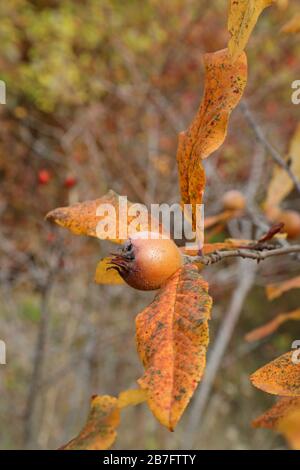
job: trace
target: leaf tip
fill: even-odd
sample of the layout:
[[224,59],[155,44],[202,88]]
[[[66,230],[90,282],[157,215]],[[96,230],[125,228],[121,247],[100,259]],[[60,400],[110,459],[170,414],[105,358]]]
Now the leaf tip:
[[55,223],[59,224],[64,218],[64,213],[63,208],[57,208],[52,210],[46,214],[44,219],[47,221],[49,221],[51,223]]

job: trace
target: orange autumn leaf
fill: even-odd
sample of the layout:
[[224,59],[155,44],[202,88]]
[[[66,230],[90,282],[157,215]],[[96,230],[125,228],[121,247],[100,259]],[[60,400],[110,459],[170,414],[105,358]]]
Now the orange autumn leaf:
[[201,277],[196,266],[189,264],[178,270],[158,293],[151,304],[138,315],[136,320],[137,338],[137,349],[145,370],[143,377],[138,380],[140,387],[146,390],[148,395],[148,405],[159,422],[171,430],[174,429],[204,372],[206,357],[206,352],[209,340],[208,325],[212,302],[211,298],[208,294],[208,285]]
[[300,450],[300,406],[291,410],[282,418],[278,424],[278,432],[284,435],[290,446],[294,450]]
[[290,411],[296,408],[300,407],[300,398],[296,397],[281,397],[272,407],[254,420],[252,422],[252,426],[256,428],[276,429],[281,419]]
[[[287,172],[282,167],[275,166],[273,172],[268,188],[265,202],[264,203],[264,208],[267,214],[270,211],[274,210],[274,206],[278,206],[285,197],[292,191],[294,184]],[[300,157],[299,159],[300,151],[300,123],[299,123],[291,140],[288,153],[285,159],[289,164],[290,168],[296,177],[300,179]]]
[[269,393],[281,396],[288,396],[293,397],[300,396],[300,363],[297,361],[293,361],[293,355],[295,351],[291,351],[277,358],[271,362],[257,370],[250,378],[253,385],[262,390]]
[[[190,155],[191,151],[189,151],[185,148],[187,147],[186,143],[188,132],[191,136],[190,138],[191,142],[190,145],[191,147],[197,138],[197,134],[189,128],[187,131],[180,132],[178,136],[178,140],[177,155],[176,155],[179,177],[179,181],[180,189],[182,204],[189,204],[189,189],[188,172],[190,160]],[[205,171],[202,165],[199,177],[202,181],[201,185],[201,189],[202,193],[201,196],[202,198],[205,186]]]
[[296,397],[282,397],[268,410],[252,422],[253,427],[271,429],[284,435],[292,449],[300,449],[300,398]]
[[297,14],[285,24],[283,26],[280,31],[283,33],[290,34],[294,34],[300,32],[300,13]]
[[205,72],[205,82],[204,93],[201,104],[197,113],[188,129],[180,134],[177,153],[177,157],[182,203],[201,204],[205,185],[205,174],[202,161],[221,146],[225,139],[227,132],[228,120],[231,112],[237,105],[243,93],[247,78],[247,61],[245,53],[241,55],[234,65],[231,62],[228,50],[224,49],[213,53],[205,54],[204,58]]
[[97,265],[95,275],[95,282],[99,284],[109,284],[113,285],[118,284],[125,284],[125,282],[119,274],[116,269],[108,269],[111,267],[111,263],[110,265],[111,258],[110,257],[106,257],[101,260],[100,261]]
[[242,52],[245,48],[251,34],[255,26],[260,15],[264,9],[272,4],[274,0],[230,0],[228,19],[228,30],[231,36],[228,45],[229,50],[233,60],[235,60]]
[[289,2],[289,0],[276,0],[276,5],[278,8],[279,9],[283,11],[287,9]]
[[145,391],[141,389],[134,389],[121,392],[117,398],[108,395],[102,396],[92,396],[90,410],[86,424],[78,436],[73,439],[67,444],[60,449],[65,450],[102,450],[109,449],[113,444],[116,438],[117,434],[116,430],[120,422],[120,410],[128,406],[134,406],[139,404],[147,399],[147,395]]
[[288,280],[281,282],[270,284],[266,286],[266,293],[268,300],[272,300],[277,298],[281,296],[284,293],[292,289],[296,288],[300,288],[300,276],[296,276],[296,277],[288,279]]
[[[137,231],[151,231],[151,223],[154,232],[157,226],[159,233],[163,233],[163,227],[155,222],[144,208],[143,215],[137,218],[135,209],[142,211],[143,207],[127,201],[127,213],[126,208],[120,212],[119,195],[111,190],[99,199],[79,203],[66,207],[57,208],[53,210],[46,215],[46,220],[53,222],[77,235],[86,235],[109,240],[116,243],[123,243],[128,237],[127,230],[131,224],[138,223]],[[98,212],[101,207],[101,213]]]
[[249,342],[257,341],[275,332],[280,326],[282,324],[290,320],[300,320],[300,309],[297,309],[290,312],[278,314],[274,319],[262,326],[253,330],[245,335],[245,340]]
[[115,441],[117,435],[116,430],[120,421],[120,413],[117,398],[106,395],[104,396],[96,396],[92,397],[90,410],[86,424],[78,436],[73,439],[61,449],[65,450],[102,450],[109,449]]

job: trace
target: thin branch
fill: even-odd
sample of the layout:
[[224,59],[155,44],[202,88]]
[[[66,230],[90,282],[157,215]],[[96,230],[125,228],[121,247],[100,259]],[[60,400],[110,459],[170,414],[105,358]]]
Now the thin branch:
[[242,102],[240,106],[244,115],[253,131],[257,139],[265,148],[273,159],[279,166],[285,170],[294,184],[296,189],[300,194],[300,182],[296,176],[291,169],[288,163],[267,139],[257,122],[252,113],[245,102]]
[[255,249],[244,249],[242,248],[233,250],[223,251],[216,251],[207,255],[199,256],[189,256],[185,255],[185,262],[193,262],[200,263],[206,265],[210,265],[221,261],[226,258],[240,257],[240,258],[256,260],[259,262],[266,259],[271,257],[284,255],[298,253],[300,252],[300,244],[295,245],[290,245],[278,248],[272,249],[265,249],[262,251]]
[[45,281],[39,286],[41,294],[40,309],[41,316],[39,326],[35,347],[34,354],[32,375],[29,386],[27,398],[25,404],[23,438],[25,447],[27,448],[31,447],[34,430],[34,415],[39,395],[39,389],[42,378],[45,360],[46,350],[46,343],[49,323],[50,319],[49,304],[49,300],[56,275],[59,270],[62,253],[61,249],[59,249],[57,255],[55,256],[53,266],[50,266]]

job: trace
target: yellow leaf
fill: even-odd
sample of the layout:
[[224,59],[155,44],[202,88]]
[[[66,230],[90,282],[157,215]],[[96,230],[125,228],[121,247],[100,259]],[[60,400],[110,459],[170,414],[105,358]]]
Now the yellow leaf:
[[300,398],[296,397],[281,397],[271,408],[266,411],[260,416],[253,420],[252,425],[253,427],[257,428],[276,429],[279,421],[284,417],[287,412],[300,406]]
[[[130,225],[137,221],[137,231],[156,231],[156,225],[159,232],[163,233],[162,226],[151,219],[151,215],[147,210],[143,211],[144,217],[138,217],[135,209],[140,210],[131,202],[127,200],[127,212],[124,204],[124,214],[120,212],[119,195],[111,190],[106,194],[98,199],[75,204],[71,206],[58,208],[53,210],[46,215],[46,220],[57,224],[62,227],[66,228],[76,235],[86,235],[109,240],[116,243],[123,243],[128,237],[128,229]],[[105,211],[109,206],[110,212]],[[133,216],[129,209],[133,209]],[[100,207],[103,210],[99,213]],[[110,232],[109,236],[106,234]],[[101,229],[99,229],[101,223]]]
[[98,264],[96,268],[95,278],[95,282],[99,284],[109,284],[113,285],[118,284],[125,284],[125,282],[119,274],[116,269],[108,269],[111,265],[110,263],[111,259],[110,257],[106,257],[101,260]]
[[268,410],[252,422],[253,427],[271,429],[283,434],[292,449],[299,450],[300,448],[300,398],[296,397],[282,397]]
[[272,4],[274,0],[230,0],[228,20],[228,30],[231,36],[228,46],[232,59],[235,61],[245,48],[247,43],[260,15],[264,9]]
[[283,282],[281,282],[270,284],[266,286],[266,293],[268,300],[273,300],[279,297],[284,293],[292,289],[296,288],[300,288],[300,276],[296,276],[298,277],[291,278]]
[[90,410],[85,426],[79,434],[67,444],[60,449],[65,450],[102,450],[109,449],[113,444],[117,435],[116,430],[120,423],[120,410],[128,406],[135,406],[141,403],[147,399],[147,395],[145,391],[141,389],[134,389],[121,392],[117,398],[108,395],[100,396],[92,396]]
[[289,0],[276,0],[276,4],[279,9],[283,11],[287,9],[289,2]]
[[147,392],[140,388],[138,389],[127,390],[120,393],[118,399],[118,404],[119,408],[124,408],[130,405],[130,406],[134,406],[139,404],[147,400]]
[[281,28],[281,32],[284,33],[288,34],[292,34],[300,32],[300,13],[298,13]]
[[[274,208],[274,206],[278,206],[285,197],[292,191],[294,184],[293,182],[285,170],[281,167],[275,166],[274,168],[272,177],[268,186],[267,195],[264,204],[265,211],[268,212],[269,208]],[[290,143],[289,151],[286,159],[289,163],[292,171],[297,178],[300,178],[300,123],[299,123],[294,134]]]
[[274,395],[295,397],[300,396],[300,363],[293,363],[293,350],[279,357],[256,371],[250,378],[254,386],[268,393],[275,394]]
[[300,450],[300,404],[298,404],[298,407],[291,410],[279,421],[277,428],[278,432],[284,435],[288,442],[290,446],[293,450]]
[[145,369],[143,377],[138,380],[140,387],[146,390],[148,395],[148,404],[155,417],[166,427],[173,431],[204,372],[207,346],[209,341],[208,324],[212,302],[211,297],[207,294],[208,284],[201,278],[195,265],[186,265],[175,273],[164,287],[160,290],[151,304],[137,316],[136,322],[137,336],[137,349]]

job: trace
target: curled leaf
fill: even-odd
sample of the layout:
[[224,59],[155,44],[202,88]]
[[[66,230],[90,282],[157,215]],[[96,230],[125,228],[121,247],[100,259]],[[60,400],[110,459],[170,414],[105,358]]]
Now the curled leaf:
[[120,423],[120,410],[128,406],[134,406],[139,404],[146,400],[147,396],[145,391],[141,389],[133,389],[121,392],[117,398],[108,395],[100,396],[94,395],[91,400],[90,410],[86,424],[78,436],[73,439],[67,444],[60,449],[63,450],[102,450],[109,449],[113,444],[117,435],[116,430]]
[[229,50],[233,60],[235,60],[242,52],[245,48],[247,43],[260,15],[264,9],[272,4],[274,0],[230,0],[228,20],[228,30],[231,36],[228,45]]
[[273,224],[266,233],[261,236],[258,241],[258,243],[262,243],[273,239],[276,235],[280,233],[284,226],[284,223],[280,222],[280,223]]
[[90,410],[86,424],[78,436],[73,439],[61,449],[66,450],[104,450],[110,448],[116,439],[116,428],[118,427],[120,420],[120,412],[118,406],[118,402],[117,398],[106,395],[104,396],[96,396],[92,397]]
[[208,284],[201,278],[195,265],[186,265],[175,273],[164,287],[160,290],[151,304],[137,316],[136,322],[137,336],[137,349],[145,369],[143,377],[138,380],[139,386],[147,391],[149,407],[157,419],[172,431],[179,420],[204,372],[207,346],[209,341],[208,324],[212,302],[211,298],[208,294]]
[[[225,139],[227,132],[228,120],[231,112],[238,103],[243,93],[247,78],[247,60],[245,54],[241,54],[236,63],[232,64],[228,50],[224,49],[213,53],[205,54],[204,58],[205,72],[205,82],[204,93],[200,107],[189,128],[180,134],[177,155],[177,160],[179,173],[182,202],[186,204],[201,204],[205,185],[205,174],[202,161],[221,146]],[[193,207],[193,214],[195,217],[195,207]]]
[[283,396],[295,397],[300,396],[300,362],[292,360],[294,352],[292,351],[281,356],[256,371],[250,378],[254,386],[268,393]]

